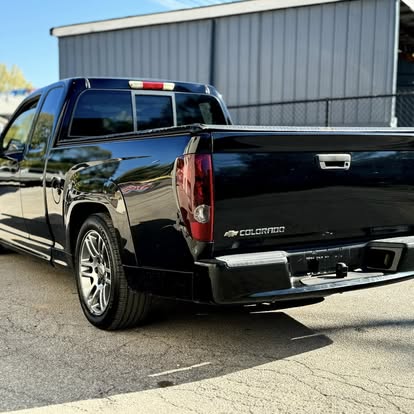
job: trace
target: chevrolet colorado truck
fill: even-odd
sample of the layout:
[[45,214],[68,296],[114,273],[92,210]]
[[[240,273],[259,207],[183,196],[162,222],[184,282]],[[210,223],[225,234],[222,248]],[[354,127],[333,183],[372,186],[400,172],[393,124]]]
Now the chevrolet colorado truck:
[[144,321],[156,297],[223,305],[238,305],[321,298],[336,293],[388,284],[414,278],[414,131],[395,129],[274,128],[233,126],[223,100],[212,86],[192,83],[123,79],[77,78],[64,80],[36,91],[22,103],[1,135],[0,168],[0,243],[4,247],[31,254],[52,264],[73,269],[83,312],[92,324],[102,329],[122,329]]

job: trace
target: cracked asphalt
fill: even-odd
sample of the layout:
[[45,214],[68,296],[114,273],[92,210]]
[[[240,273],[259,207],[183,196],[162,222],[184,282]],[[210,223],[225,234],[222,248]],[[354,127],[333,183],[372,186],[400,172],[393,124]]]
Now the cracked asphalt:
[[189,305],[173,305],[165,315],[157,315],[150,325],[127,331],[115,332],[100,331],[88,324],[80,309],[73,277],[68,273],[14,253],[0,255],[0,411],[18,411],[34,413],[110,412],[182,413],[414,413],[414,281],[331,297],[320,303],[298,308],[264,311],[253,308],[242,310],[221,310]]

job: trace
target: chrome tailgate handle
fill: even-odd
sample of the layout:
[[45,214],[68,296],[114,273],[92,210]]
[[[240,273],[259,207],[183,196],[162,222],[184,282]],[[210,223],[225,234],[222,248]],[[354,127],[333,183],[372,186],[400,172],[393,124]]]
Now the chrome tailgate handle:
[[316,156],[319,163],[320,168],[324,170],[349,170],[351,163],[351,154],[319,154]]

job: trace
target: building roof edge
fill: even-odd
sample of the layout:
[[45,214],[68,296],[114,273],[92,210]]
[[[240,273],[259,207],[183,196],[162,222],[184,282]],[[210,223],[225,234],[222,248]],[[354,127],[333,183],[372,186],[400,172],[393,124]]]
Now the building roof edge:
[[50,34],[58,38],[63,37],[131,28],[183,22],[210,19],[235,15],[239,15],[272,10],[337,2],[342,0],[245,0],[215,5],[150,14],[133,16],[90,22],[55,27],[50,29]]

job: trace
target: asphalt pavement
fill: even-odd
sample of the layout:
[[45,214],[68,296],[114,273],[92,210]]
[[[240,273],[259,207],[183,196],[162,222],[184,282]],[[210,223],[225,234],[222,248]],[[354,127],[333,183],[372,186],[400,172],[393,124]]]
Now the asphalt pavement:
[[242,310],[224,310],[188,305],[173,305],[168,311],[155,316],[151,324],[131,330],[116,332],[100,331],[89,324],[81,312],[72,275],[30,258],[13,253],[0,255],[0,411],[25,410],[31,413],[113,412],[178,413],[414,413],[414,281],[362,291],[333,296],[318,304],[283,310],[249,308]]

